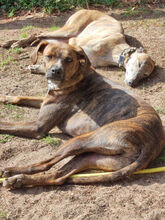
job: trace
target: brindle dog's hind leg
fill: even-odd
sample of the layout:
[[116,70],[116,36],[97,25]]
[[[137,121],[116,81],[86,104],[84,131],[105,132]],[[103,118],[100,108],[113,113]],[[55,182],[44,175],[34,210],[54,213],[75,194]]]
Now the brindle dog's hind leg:
[[[4,169],[3,173],[5,173],[2,175],[7,175],[9,176],[17,174],[33,174],[39,172],[45,171],[49,169],[55,164],[65,158],[69,156],[79,155],[83,153],[90,152],[95,152],[99,154],[106,155],[118,155],[123,153],[124,152],[123,147],[122,145],[118,145],[117,141],[113,140],[113,137],[111,143],[111,132],[107,131],[108,136],[105,136],[106,131],[105,130],[112,130],[110,129],[112,128],[108,129],[108,126],[104,126],[105,129],[101,128],[98,129],[85,135],[83,135],[73,138],[70,140],[56,151],[55,155],[51,158],[41,162],[25,167],[18,167],[8,168]],[[104,139],[100,141],[101,135],[102,131],[104,135]]]
[[[122,178],[131,175],[135,171],[143,168],[147,166],[149,161],[145,161],[146,157],[149,157],[150,154],[147,152],[143,152],[136,159],[134,154],[132,154],[133,158],[129,154],[130,158],[126,155],[116,155],[110,156],[106,155],[102,155],[94,153],[87,153],[76,156],[70,161],[65,165],[53,174],[39,174],[29,175],[21,174],[13,176],[8,178],[3,181],[3,186],[10,188],[17,188],[27,186],[58,185],[62,185],[66,181],[70,183],[77,183],[79,184],[113,182]],[[115,171],[110,174],[82,177],[68,178],[74,174],[89,169],[100,169],[106,171]]]
[[[16,188],[28,186],[49,185],[60,185],[64,183],[70,176],[74,174],[82,171],[88,169],[99,169],[107,171],[110,171],[122,168],[123,166],[127,166],[129,164],[129,160],[125,158],[124,157],[124,161],[121,156],[111,156],[101,155],[94,153],[86,153],[76,156],[56,172],[49,174],[40,174],[28,175],[22,174],[11,177],[7,179],[3,182],[3,186],[10,188]],[[73,179],[69,179],[70,183],[75,181]],[[81,178],[81,182],[83,182],[82,180]]]
[[[114,181],[124,177],[131,175],[135,171],[146,167],[152,159],[154,157],[151,153],[153,146],[156,142],[155,138],[148,132],[142,128],[137,125],[135,126],[136,123],[132,121],[125,121],[115,122],[111,124],[106,125],[90,133],[73,138],[56,151],[54,157],[40,163],[34,164],[32,166],[7,168],[2,171],[2,177],[6,172],[9,176],[17,174],[30,174],[45,171],[51,168],[55,164],[65,158],[69,156],[80,155],[81,161],[80,160],[75,164],[78,168],[73,167],[73,171],[72,169],[68,171],[67,165],[62,168],[66,168],[67,172],[64,170],[60,176],[56,173],[54,177],[54,183],[51,177],[52,184],[61,184],[71,175],[82,170],[85,170],[93,168],[95,169],[112,170],[118,170],[107,176],[101,176],[89,178],[79,178],[71,179],[71,182],[78,183],[106,182],[110,181]],[[106,156],[108,157],[103,157],[102,165],[98,165],[99,161],[96,156],[96,158],[88,160],[88,154],[83,153],[97,153],[97,154]],[[123,161],[123,163],[120,162],[118,166],[116,165],[112,166],[112,158],[117,158],[118,161]],[[148,140],[147,145],[144,144],[146,139]],[[46,179],[44,184],[49,184]],[[26,175],[21,177],[21,179],[26,177]],[[31,182],[31,176],[26,178],[30,178]],[[120,156],[121,160],[118,160]],[[104,158],[110,158],[107,160]],[[14,179],[18,177],[13,177]]]
[[[79,159],[76,165],[81,167],[75,168],[73,165],[73,170],[58,176],[58,180],[55,180],[54,184],[58,182],[58,184],[62,184],[65,180],[67,178],[74,173],[78,172],[82,170],[94,168],[106,170],[118,170],[111,175],[107,177],[98,177],[83,179],[76,178],[71,180],[72,182],[79,183],[102,182],[109,181],[113,181],[121,178],[128,175],[137,170],[146,167],[151,160],[152,156],[150,152],[150,146],[153,141],[151,137],[148,136],[148,140],[151,140],[151,143],[148,143],[149,147],[146,147],[142,150],[140,146],[144,146],[143,139],[140,133],[140,137],[136,131],[136,130],[125,131],[124,126],[126,129],[128,125],[124,122],[120,122],[120,126],[118,126],[118,122],[100,128],[93,132],[74,138],[69,141],[59,149],[57,151],[53,157],[45,161],[26,167],[16,167],[4,169],[3,172],[9,174],[9,176],[17,174],[30,174],[45,171],[51,168],[55,164],[66,157],[74,155],[81,155],[79,158],[84,162],[79,164],[80,160]],[[99,164],[99,157],[93,158],[93,155],[89,160],[88,156],[94,153],[104,155],[102,165]],[[132,137],[137,139],[134,143],[138,142],[137,146],[133,144],[125,138],[125,134],[127,137],[131,135]],[[54,178],[57,179],[57,173],[56,173]],[[63,169],[65,168],[68,170],[67,164]],[[136,135],[132,135],[135,131]],[[91,154],[85,154],[83,153],[93,153]],[[116,161],[120,161],[118,165]],[[115,162],[112,163],[113,159]]]

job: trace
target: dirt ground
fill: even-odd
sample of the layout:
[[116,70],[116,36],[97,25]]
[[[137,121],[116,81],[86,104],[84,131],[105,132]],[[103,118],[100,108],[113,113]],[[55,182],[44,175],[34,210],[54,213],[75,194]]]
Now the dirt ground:
[[[130,178],[112,184],[96,185],[68,185],[58,186],[29,188],[10,191],[4,188],[0,187],[0,219],[46,220],[63,219],[85,220],[100,219],[139,219],[156,220],[165,219],[165,173],[157,173],[155,174],[135,175]],[[128,40],[131,45],[136,46],[143,45],[155,62],[156,66],[152,75],[147,79],[141,82],[138,87],[132,90],[152,105],[160,115],[160,116],[165,127],[165,10],[161,8],[150,8],[137,11],[125,10],[115,10],[105,9],[106,13],[111,14],[122,22]],[[41,96],[45,94],[47,90],[47,82],[43,76],[35,75],[30,74],[27,68],[30,63],[30,59],[25,56],[31,52],[34,48],[7,50],[0,48],[0,93],[7,95],[30,95]],[[0,135],[0,167],[31,164],[47,158],[54,154],[59,144],[67,140],[69,137],[62,135],[58,130],[54,129],[48,138],[40,140],[34,140],[16,137],[8,135]],[[18,17],[8,19],[2,18],[0,21],[0,43],[9,39],[16,39],[28,36],[33,33],[37,33],[53,29],[52,26],[61,26],[73,12],[69,12],[59,15],[46,16],[42,13],[28,14]],[[0,104],[0,120],[13,121],[29,121],[35,119],[38,113],[37,109],[24,108],[10,105],[4,105]],[[97,70],[102,74],[124,85],[124,72],[116,68],[103,68]],[[165,149],[160,156],[149,166],[154,167],[165,166]],[[20,55],[26,59],[19,59]],[[61,141],[57,140],[57,136]]]

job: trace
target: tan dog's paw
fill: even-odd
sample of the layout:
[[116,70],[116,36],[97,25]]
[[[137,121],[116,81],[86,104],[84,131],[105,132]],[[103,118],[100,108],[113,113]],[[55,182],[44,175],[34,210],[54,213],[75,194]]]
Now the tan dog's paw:
[[18,41],[16,40],[9,40],[5,42],[0,44],[1,47],[4,48],[10,48],[13,44],[14,43]]
[[24,176],[23,174],[18,174],[20,175],[16,175],[12,177],[10,177],[8,178],[3,181],[2,185],[7,188],[13,189],[22,187],[23,183],[22,180],[23,182]]
[[22,39],[22,40],[17,41],[14,43],[13,43],[11,47],[13,48],[20,47],[24,47],[22,48],[29,46],[31,46],[29,45],[37,39],[37,35],[35,34],[31,35],[30,37]]
[[22,45],[24,41],[22,40],[21,40],[14,42],[11,46],[11,48],[18,48],[22,47]]

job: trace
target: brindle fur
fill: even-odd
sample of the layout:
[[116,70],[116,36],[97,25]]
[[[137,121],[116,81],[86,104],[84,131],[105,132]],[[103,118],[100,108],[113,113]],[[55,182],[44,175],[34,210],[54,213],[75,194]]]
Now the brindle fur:
[[[9,177],[3,183],[4,186],[14,188],[29,186],[46,185],[59,185],[65,182],[76,183],[82,183],[109,182],[118,180],[130,175],[135,171],[145,168],[159,154],[163,147],[164,141],[164,135],[161,121],[158,115],[152,107],[140,99],[134,96],[130,92],[100,75],[90,68],[90,63],[83,51],[79,51],[66,43],[55,42],[50,44],[47,42],[42,42],[35,51],[32,57],[33,61],[37,59],[37,54],[39,50],[43,51],[45,71],[48,79],[53,80],[57,77],[59,70],[63,69],[60,84],[59,81],[55,90],[49,90],[48,94],[44,98],[30,97],[23,97],[1,96],[1,102],[37,107],[41,107],[38,119],[29,123],[22,123],[0,122],[0,133],[5,133],[32,138],[40,138],[47,134],[55,125],[65,132],[73,137],[67,142],[59,148],[53,157],[38,163],[24,167],[13,167],[1,169],[1,176],[5,176]],[[110,175],[93,177],[69,178],[72,174],[88,169],[97,169],[107,171],[115,171]],[[74,156],[71,160],[54,173],[46,174],[41,172],[48,170],[55,164],[69,156]],[[66,67],[70,65],[69,69]]]

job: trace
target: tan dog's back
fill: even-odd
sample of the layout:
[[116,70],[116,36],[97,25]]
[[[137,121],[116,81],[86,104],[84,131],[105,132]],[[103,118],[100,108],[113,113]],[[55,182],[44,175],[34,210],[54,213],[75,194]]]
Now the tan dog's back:
[[[85,10],[85,9],[77,12],[70,17],[64,26],[59,29],[55,31],[41,34],[24,39],[14,43],[14,45],[12,40],[2,45],[2,46],[6,47],[12,44],[12,47],[20,47],[32,43],[37,42],[43,39],[49,40],[57,40],[66,42],[75,47],[81,47],[84,51],[88,57],[93,67],[108,66],[114,65],[125,68],[126,72],[125,77],[125,83],[130,86],[136,86],[139,81],[144,78],[148,77],[154,69],[154,63],[148,54],[143,50],[136,48],[132,47],[128,45],[125,39],[124,32],[121,23],[114,18],[108,15],[96,10]],[[29,68],[34,74],[39,70],[42,74],[41,68],[33,66]]]

